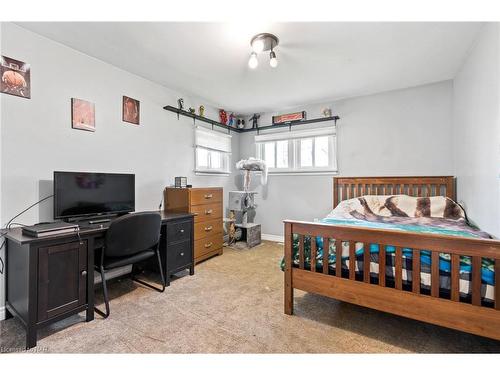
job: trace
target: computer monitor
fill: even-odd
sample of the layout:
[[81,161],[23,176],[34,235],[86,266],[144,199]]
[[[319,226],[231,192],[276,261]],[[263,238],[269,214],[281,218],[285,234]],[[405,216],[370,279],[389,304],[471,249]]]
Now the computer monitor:
[[54,215],[55,219],[64,219],[80,217],[121,214],[127,213],[135,211],[135,174],[98,173],[78,172],[68,172],[54,171]]

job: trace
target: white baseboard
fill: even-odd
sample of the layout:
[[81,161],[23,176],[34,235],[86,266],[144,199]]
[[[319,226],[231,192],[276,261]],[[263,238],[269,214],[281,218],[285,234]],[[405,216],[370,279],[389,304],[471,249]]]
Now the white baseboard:
[[264,240],[276,242],[284,242],[284,236],[269,234],[261,234],[261,238]]
[[5,306],[1,306],[3,307],[0,307],[0,321],[5,320],[6,316],[5,317],[6,313],[5,315],[6,311]]

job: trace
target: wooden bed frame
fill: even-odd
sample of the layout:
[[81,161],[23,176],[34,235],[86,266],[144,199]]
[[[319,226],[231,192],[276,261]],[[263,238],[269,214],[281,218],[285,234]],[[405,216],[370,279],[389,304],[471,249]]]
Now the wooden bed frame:
[[[500,240],[493,240],[395,231],[285,220],[284,313],[293,315],[293,290],[297,289],[326,296],[358,305],[478,335],[500,340]],[[342,200],[370,194],[404,194],[421,197],[442,195],[455,199],[454,177],[449,176],[433,177],[366,177],[360,178],[334,177],[333,197],[334,207]],[[325,241],[336,241],[337,260],[342,250],[342,242],[349,241],[349,272],[342,275],[341,262],[337,262],[335,275],[329,274],[327,252],[323,252],[323,270],[316,270],[316,241],[311,241],[311,257],[310,268],[305,268],[304,255],[304,236],[320,236]],[[369,243],[380,243],[380,268],[385,269],[385,245],[396,246],[394,282],[386,283],[385,272],[380,273],[378,279],[370,278],[370,260]],[[481,301],[481,257],[495,259],[495,280],[494,307],[482,306]],[[470,301],[461,300],[459,293],[459,256],[472,256],[472,284]],[[451,290],[449,296],[440,295],[439,282],[439,253],[451,254]],[[402,287],[402,251],[404,247],[415,249],[411,267],[417,271],[410,289]],[[420,253],[422,249],[431,251],[431,282],[430,293],[425,294],[420,285]],[[356,280],[355,267],[355,246],[357,242],[364,244],[362,279]],[[299,237],[299,267],[292,267],[293,258],[292,245],[294,233]]]

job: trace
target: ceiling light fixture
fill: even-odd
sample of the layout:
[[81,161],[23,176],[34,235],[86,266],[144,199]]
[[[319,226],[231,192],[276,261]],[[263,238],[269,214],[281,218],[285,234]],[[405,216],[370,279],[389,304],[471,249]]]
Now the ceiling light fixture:
[[278,61],[274,49],[279,43],[279,39],[275,35],[268,33],[263,33],[255,35],[252,39],[250,43],[252,50],[248,64],[251,69],[255,69],[258,65],[257,54],[266,51],[270,51],[270,66],[273,68],[277,67]]

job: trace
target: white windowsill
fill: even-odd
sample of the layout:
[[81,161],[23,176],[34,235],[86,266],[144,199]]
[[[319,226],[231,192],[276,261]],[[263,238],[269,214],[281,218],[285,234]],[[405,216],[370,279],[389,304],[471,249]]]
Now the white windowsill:
[[339,172],[337,171],[269,171],[268,174],[270,176],[276,175],[279,176],[301,176],[305,175],[312,176],[334,176],[339,174]]
[[208,171],[195,171],[195,175],[198,176],[217,176],[226,177],[230,176],[231,173],[230,172],[226,172]]

